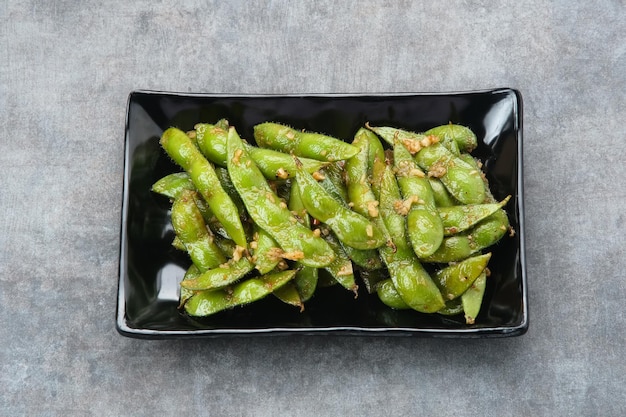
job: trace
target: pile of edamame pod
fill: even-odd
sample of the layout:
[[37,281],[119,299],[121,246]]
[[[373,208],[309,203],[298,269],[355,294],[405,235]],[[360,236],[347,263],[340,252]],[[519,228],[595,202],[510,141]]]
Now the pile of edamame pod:
[[242,139],[226,119],[213,124],[199,123],[188,133],[173,127],[163,132],[159,144],[182,171],[162,177],[151,189],[171,199],[171,223],[175,232],[174,247],[187,253],[192,263],[181,282],[179,310],[197,318],[247,304],[271,295],[302,310],[321,286],[340,285],[357,296],[359,284],[391,309],[412,309],[418,312],[451,315],[464,314],[466,323],[473,324],[479,312],[488,278],[489,247],[498,242],[511,229],[504,207],[508,200],[495,201],[478,161],[470,154],[477,146],[477,137],[469,128],[454,124],[440,125],[420,134],[388,126],[377,127],[367,124],[358,130],[350,142],[272,122],[254,125],[254,145]]

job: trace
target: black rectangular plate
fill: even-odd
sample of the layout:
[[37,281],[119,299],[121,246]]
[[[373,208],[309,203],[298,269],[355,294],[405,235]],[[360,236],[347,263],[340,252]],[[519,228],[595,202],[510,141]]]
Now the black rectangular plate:
[[[522,99],[518,90],[504,89],[454,93],[351,95],[249,95],[195,94],[137,91],[130,93],[127,111],[118,298],[116,328],[124,336],[155,339],[236,335],[306,334],[408,335],[447,337],[502,337],[523,335],[528,329],[527,292],[524,246],[522,176]],[[160,148],[158,141],[164,129],[174,126],[186,131],[199,122],[212,123],[226,117],[243,138],[251,140],[253,125],[267,121],[281,122],[297,128],[323,133],[348,141],[367,121],[373,125],[388,125],[418,132],[449,122],[465,125],[474,131],[479,139],[479,147],[472,153],[481,159],[494,196],[499,200],[508,195],[514,196],[506,207],[515,236],[504,238],[490,250],[493,254],[489,267],[491,272],[481,312],[473,326],[466,325],[462,316],[448,317],[435,314],[391,310],[361,288],[358,297],[338,286],[319,289],[302,312],[271,297],[241,308],[232,309],[204,319],[191,319],[177,310],[179,282],[190,262],[181,252],[172,248],[173,231],[169,219],[170,202],[150,191],[151,185],[166,174],[179,171]]]

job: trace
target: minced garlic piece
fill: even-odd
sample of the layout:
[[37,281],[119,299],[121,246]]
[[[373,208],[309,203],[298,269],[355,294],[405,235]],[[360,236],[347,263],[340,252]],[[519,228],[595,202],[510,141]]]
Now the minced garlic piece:
[[237,244],[233,252],[232,258],[235,262],[241,259],[245,250],[246,250],[244,247],[238,245]]
[[301,251],[294,251],[290,252],[283,252],[282,254],[282,258],[294,261],[298,261],[299,260],[304,259],[304,253]]
[[238,165],[240,160],[241,154],[242,156],[243,150],[241,149],[237,149],[234,154],[232,161],[235,165]]
[[276,172],[276,177],[282,179],[287,179],[289,176],[288,172],[283,168],[281,166]]
[[354,272],[351,261],[350,263],[347,263],[343,266],[340,269],[337,273],[337,276],[349,276],[353,274]]
[[375,200],[371,200],[373,201],[368,201],[367,204],[368,215],[373,218],[378,217],[379,213],[378,206],[379,206],[379,202]]

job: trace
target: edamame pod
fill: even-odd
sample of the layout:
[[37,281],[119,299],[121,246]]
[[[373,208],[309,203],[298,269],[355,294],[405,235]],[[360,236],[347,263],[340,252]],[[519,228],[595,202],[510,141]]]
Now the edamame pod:
[[334,198],[309,174],[299,169],[296,176],[296,182],[300,189],[300,193],[303,205],[311,216],[328,225],[331,230],[335,233],[339,240],[349,246],[359,249],[372,249],[382,246],[386,241],[385,235],[379,228],[363,216],[345,207]]
[[[456,235],[445,237],[439,249],[425,260],[429,262],[437,262],[441,263],[456,262],[464,259],[481,250],[489,247],[497,243],[510,229],[510,225],[508,215],[504,209],[501,208],[489,216],[467,231]],[[491,192],[486,178],[481,175],[485,197],[484,202],[488,204],[497,203]],[[470,155],[462,153],[461,158],[475,169],[480,170],[479,162]]]
[[491,215],[506,205],[510,198],[508,195],[504,200],[499,203],[464,205],[457,205],[449,207],[441,207],[437,209],[443,225],[445,235],[448,236],[464,231],[470,228]]
[[461,152],[472,152],[478,145],[477,138],[473,131],[467,127],[461,125],[449,123],[449,124],[438,126],[428,130],[423,134],[428,135],[434,135],[439,137],[442,142],[452,141],[456,145],[457,155]]
[[[239,212],[242,219],[243,220],[246,214],[246,210],[245,206],[233,184],[227,169],[223,167],[215,167],[215,171],[218,178],[224,190],[229,196],[237,208]],[[244,224],[244,228],[247,226]]]
[[[368,149],[369,147],[368,156],[368,166],[370,170],[374,165],[375,161],[385,162],[386,156],[384,147],[376,134],[364,136],[368,143]],[[370,175],[372,174],[370,171]]]
[[318,284],[319,272],[318,268],[309,267],[304,265],[300,265],[302,266],[297,270],[296,275],[294,279],[294,283],[300,295],[301,301],[304,302],[308,301],[314,294]]
[[380,212],[385,226],[394,246],[382,246],[379,250],[384,261],[387,266],[391,279],[396,289],[406,304],[417,311],[431,313],[440,310],[444,305],[444,301],[438,288],[426,270],[422,266],[408,242],[405,233],[405,222],[404,217],[397,213],[394,206],[395,202],[400,201],[400,192],[391,168],[386,165],[380,177],[380,182],[374,182],[373,187],[378,189],[378,193],[380,197]]
[[351,145],[336,138],[321,134],[301,131],[287,126],[276,123],[267,122],[254,126],[254,138],[259,146],[276,150],[289,154],[292,153],[296,156],[331,162],[348,159],[356,154],[359,151]]
[[171,199],[178,197],[183,190],[195,190],[193,183],[186,172],[179,172],[166,175],[153,184],[151,190],[157,193],[168,197]]
[[463,313],[463,306],[461,302],[460,298],[456,298],[452,300],[447,300],[444,307],[436,313],[447,316],[454,316]]
[[[375,142],[380,143],[374,133],[366,129],[359,129],[354,138],[352,144],[359,149],[359,153],[346,161],[344,167],[344,173],[347,197],[351,208],[358,213],[369,219],[384,233],[385,229],[379,214],[379,203],[374,194],[371,188],[370,179],[370,160],[380,157],[371,148],[372,146],[376,147]],[[377,252],[373,252],[367,251],[349,255],[356,264],[368,270],[374,270],[382,267],[382,263]],[[389,241],[389,236],[385,238]],[[380,148],[382,152],[382,144]]]
[[486,287],[487,277],[486,268],[474,282],[460,297],[466,321],[466,324],[474,324],[476,318],[480,311]]
[[[182,308],[186,302],[195,292],[195,291],[187,289],[181,286],[180,291],[179,303],[178,308]],[[187,270],[184,275],[182,280],[188,280],[193,279],[200,275],[201,271],[197,267],[196,265],[192,264]]]
[[287,304],[297,307],[302,311],[304,310],[304,305],[301,298],[298,290],[293,281],[287,283],[273,292],[274,296],[275,296],[280,300]]
[[420,263],[411,249],[403,248],[397,248],[395,252],[390,247],[382,247],[380,250],[382,257],[386,264],[392,281],[396,289],[406,304],[416,311],[428,313],[436,312],[443,307],[444,301],[440,292],[430,276]]
[[171,219],[172,225],[176,234],[184,246],[192,261],[198,268],[198,269],[203,272],[212,268],[227,261],[223,254],[215,244],[213,235],[209,231],[199,210],[194,201],[195,191],[183,190],[178,198],[173,201],[171,212]]
[[424,148],[415,154],[415,160],[422,168],[427,170],[429,175],[438,177],[453,197],[464,204],[477,204],[484,201],[484,189],[480,171],[475,169],[458,157],[454,155],[441,144],[437,143]]
[[175,249],[183,251],[186,251],[186,248],[178,236],[175,236],[171,244]]
[[505,211],[500,209],[482,221],[472,228],[465,232],[445,237],[440,247],[431,255],[422,260],[426,262],[441,263],[459,262],[474,254],[495,244],[507,233],[509,225],[508,217]]
[[334,252],[327,242],[311,230],[300,223],[273,191],[262,174],[245,149],[242,140],[232,126],[229,131],[227,147],[228,151],[227,166],[232,181],[243,201],[252,220],[275,240],[284,252],[282,256],[287,259],[298,260],[304,265],[315,267],[323,267],[329,265],[334,259]]
[[221,236],[216,235],[214,239],[215,243],[226,256],[231,258],[236,256],[235,254],[241,252],[242,248],[234,243],[231,239],[225,238]]
[[491,252],[485,254],[471,257],[437,271],[434,276],[434,280],[444,296],[448,300],[452,300],[458,297],[465,292],[485,269],[491,257]]
[[410,306],[406,304],[400,295],[397,291],[391,279],[387,279],[380,282],[378,286],[376,291],[379,298],[385,305],[389,307],[394,309],[401,310],[410,309]]
[[240,246],[246,247],[247,243],[245,233],[238,210],[232,200],[221,185],[213,167],[204,157],[185,133],[176,128],[169,128],[163,134],[160,140],[160,144],[170,157],[188,173],[195,186],[232,239]]
[[[304,265],[299,262],[295,263],[297,271],[295,276],[293,282],[297,289],[300,296],[301,302],[307,302],[313,295],[317,286],[318,278],[318,269]],[[299,186],[292,184],[288,201],[288,207],[297,217],[302,224],[310,229],[310,218],[303,205],[300,197]]]
[[353,140],[352,144],[359,149],[359,153],[346,161],[344,166],[346,189],[347,187],[347,198],[353,210],[366,217],[372,219],[380,218],[378,207],[379,203],[371,189],[369,170],[370,152],[370,139],[368,136],[375,136],[372,132],[362,128],[358,131]]
[[320,172],[321,176],[316,176],[316,179],[321,178],[319,183],[335,200],[343,205],[347,205],[349,200],[346,186],[344,179],[343,161],[340,163],[332,163],[327,166]]
[[253,240],[254,244],[251,244],[253,256],[253,261],[260,274],[266,274],[273,270],[279,263],[282,259],[281,255],[283,251],[280,249],[274,239],[263,229],[255,225],[255,239]]
[[[295,177],[296,167],[295,162],[289,154],[269,149],[260,148],[248,145],[246,148],[250,155],[266,178],[273,180],[283,180]],[[324,168],[329,163],[308,158],[301,158],[301,162],[305,171],[312,173]]]
[[238,260],[231,259],[228,263],[222,265],[204,272],[200,275],[192,279],[181,281],[181,287],[191,290],[210,290],[225,287],[239,280],[254,269],[254,265],[247,257],[243,257]]
[[[508,231],[511,236],[514,235],[514,231],[511,226],[508,218],[508,214],[503,207],[490,217],[501,224],[500,230],[504,232]],[[497,202],[490,189],[489,183],[485,175],[481,175],[483,181],[485,193],[485,203],[493,204]],[[482,166],[480,161],[468,154],[462,154],[461,157],[463,159],[469,164],[475,167],[475,169],[480,170]],[[483,244],[487,244],[490,240],[496,238],[485,230],[483,230],[476,234],[476,238]]]
[[458,204],[450,194],[441,181],[437,178],[428,177],[435,201],[436,207],[446,207],[453,206]]
[[402,203],[399,208],[406,211],[406,221],[409,240],[413,249],[418,257],[430,256],[441,244],[444,234],[444,227],[436,206],[433,191],[425,174],[420,170],[409,152],[402,143],[396,140],[394,148],[394,166],[398,183],[403,199]]
[[[178,172],[166,176],[157,181],[152,188],[153,191],[166,196],[173,200],[180,196],[184,190],[197,191],[187,172]],[[215,216],[207,204],[200,195],[194,193],[194,201],[204,220],[210,231],[224,238],[231,239],[224,227]],[[176,235],[172,245],[179,250],[186,250],[184,245]]]
[[295,274],[294,270],[287,270],[281,272],[273,273],[249,279],[236,284],[230,288],[198,292],[188,299],[184,306],[185,312],[191,316],[207,316],[237,306],[251,303],[263,298],[292,280]]
[[435,136],[429,136],[390,127],[375,127],[367,126],[387,142],[393,146],[396,141],[401,142],[413,154],[418,165],[423,169],[427,171],[429,176],[440,178],[442,182],[454,197],[464,204],[481,203],[484,199],[484,188],[481,184],[482,180],[479,172],[449,151],[443,144],[439,143],[439,138]]
[[369,294],[375,293],[378,286],[381,281],[388,279],[388,275],[386,270],[381,267],[381,268],[370,270],[365,269],[359,271],[359,276]]
[[222,166],[226,166],[228,128],[211,124],[203,123],[199,123],[194,126],[196,134],[196,140],[198,147],[202,153],[207,159],[215,164]]
[[338,240],[331,231],[327,230],[322,232],[322,235],[335,252],[335,260],[329,265],[324,268],[340,285],[355,294],[355,299],[358,294],[358,285],[356,284],[352,262],[340,244]]
[[[244,146],[263,174],[268,180],[285,179],[295,176],[295,163],[292,157],[287,153],[256,147],[244,142]],[[226,160],[227,156],[226,149],[228,130],[209,124],[197,124],[195,127],[196,131],[198,146],[208,160],[218,165],[225,167],[227,164]],[[326,166],[327,162],[317,160],[308,158],[300,158],[305,170],[312,173]]]
[[[352,205],[349,199],[347,185],[344,180],[345,166],[338,163],[331,163],[321,172],[324,178],[319,183],[337,202],[348,208]],[[370,270],[382,267],[382,263],[376,249],[358,249],[339,241],[343,249],[354,263],[362,268]],[[346,165],[354,157],[345,162]]]

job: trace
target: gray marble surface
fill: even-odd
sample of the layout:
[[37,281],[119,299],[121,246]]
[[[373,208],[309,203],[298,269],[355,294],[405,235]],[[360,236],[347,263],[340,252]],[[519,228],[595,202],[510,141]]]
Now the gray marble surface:
[[[626,415],[625,261],[626,135],[626,5],[623,0],[589,2],[555,1],[452,1],[448,2],[374,1],[81,1],[0,1],[0,168],[4,182],[0,188],[0,416],[298,415],[553,416]],[[524,156],[530,321],[530,332],[519,338],[489,340],[335,337],[236,338],[193,341],[145,341],[121,337],[114,328],[117,281],[126,100],[131,89],[239,93],[420,92],[469,90],[512,86],[524,94]]]

